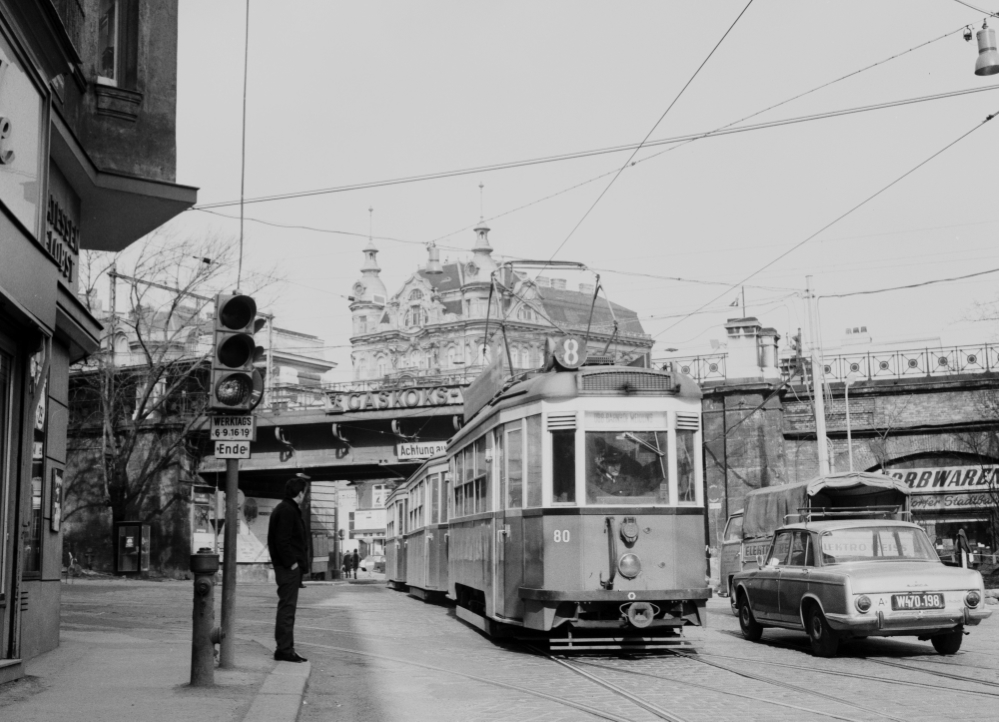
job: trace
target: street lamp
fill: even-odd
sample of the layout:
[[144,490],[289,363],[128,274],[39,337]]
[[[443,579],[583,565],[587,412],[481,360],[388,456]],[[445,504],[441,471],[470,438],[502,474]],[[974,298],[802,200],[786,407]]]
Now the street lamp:
[[999,73],[999,52],[997,52],[995,30],[988,28],[987,23],[983,22],[982,29],[977,32],[977,40],[979,52],[979,56],[975,68],[975,74],[981,76],[987,76]]
[[846,426],[848,447],[849,471],[853,472],[852,438],[850,420],[849,391],[849,387],[858,380],[862,378],[861,374],[852,370],[844,379],[845,387]]

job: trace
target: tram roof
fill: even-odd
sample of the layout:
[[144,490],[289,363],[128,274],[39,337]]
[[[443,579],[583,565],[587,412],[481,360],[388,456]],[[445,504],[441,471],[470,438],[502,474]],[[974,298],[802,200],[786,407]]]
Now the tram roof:
[[[449,445],[456,443],[501,410],[543,400],[563,400],[586,396],[616,396],[622,398],[630,398],[653,395],[665,395],[682,398],[702,399],[701,389],[692,378],[682,373],[626,366],[585,366],[574,371],[554,370],[533,374],[502,389],[470,419],[468,423],[450,439]],[[667,393],[661,390],[664,385],[659,379],[668,378]],[[641,382],[656,379],[655,385]],[[587,377],[598,383],[587,384]],[[657,391],[646,390],[653,386],[659,387]]]

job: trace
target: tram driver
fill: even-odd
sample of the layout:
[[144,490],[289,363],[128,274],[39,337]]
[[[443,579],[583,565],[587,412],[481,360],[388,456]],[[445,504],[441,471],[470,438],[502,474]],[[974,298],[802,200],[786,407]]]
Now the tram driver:
[[[649,441],[630,434],[587,433],[587,503],[621,503],[604,497],[629,497],[629,502],[641,497],[641,503],[655,503],[662,487],[666,484],[664,457]],[[655,453],[651,453],[643,447],[651,448]]]

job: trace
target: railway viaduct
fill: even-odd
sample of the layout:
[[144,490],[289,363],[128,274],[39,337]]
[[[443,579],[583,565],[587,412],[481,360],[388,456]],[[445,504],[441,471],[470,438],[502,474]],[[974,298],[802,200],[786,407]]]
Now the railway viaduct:
[[[876,351],[825,357],[826,415],[831,469],[848,471],[851,448],[854,470],[889,470],[990,466],[999,462],[995,439],[999,424],[999,346],[984,344],[973,347]],[[316,480],[402,480],[452,435],[460,424],[464,391],[469,379],[428,376],[398,387],[370,381],[307,389],[280,389],[265,411],[258,412],[258,433],[252,459],[241,462],[240,487],[248,496],[279,497],[285,479],[301,470]],[[709,505],[708,545],[718,545],[728,514],[741,508],[744,493],[755,488],[807,480],[819,472],[811,389],[793,363],[782,363],[776,352],[776,337],[752,318],[731,321],[726,354],[668,361],[677,369],[694,377],[702,384],[706,497]],[[949,487],[931,489],[936,495],[919,501],[927,510],[944,507],[943,492],[965,494],[959,502],[981,516],[986,503],[972,499],[956,479]],[[224,470],[224,463],[208,457],[201,466],[201,476],[212,483]],[[850,410],[851,444],[847,444],[847,392]],[[846,378],[855,379],[847,390]]]

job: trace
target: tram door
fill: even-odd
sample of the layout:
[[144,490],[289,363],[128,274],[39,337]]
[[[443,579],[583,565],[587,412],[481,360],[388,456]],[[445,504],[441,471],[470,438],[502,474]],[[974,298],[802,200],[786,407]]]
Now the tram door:
[[523,617],[523,602],[518,592],[524,581],[524,531],[522,514],[524,481],[524,443],[522,422],[513,422],[497,435],[497,456],[499,461],[501,498],[504,510],[501,527],[495,536],[498,551],[496,568],[497,612],[507,618],[519,619]]

